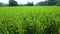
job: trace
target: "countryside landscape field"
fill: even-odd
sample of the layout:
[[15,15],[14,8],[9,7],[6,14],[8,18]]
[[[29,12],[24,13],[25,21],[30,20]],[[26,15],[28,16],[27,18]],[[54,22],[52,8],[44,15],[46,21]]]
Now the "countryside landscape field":
[[20,6],[14,7],[10,7],[6,6],[8,7],[0,7],[0,34],[60,34],[60,6],[28,6],[30,7],[26,6]]

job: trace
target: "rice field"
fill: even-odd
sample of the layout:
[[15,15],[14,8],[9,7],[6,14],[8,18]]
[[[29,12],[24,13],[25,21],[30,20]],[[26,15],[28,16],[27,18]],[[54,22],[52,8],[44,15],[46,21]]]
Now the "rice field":
[[16,7],[0,7],[0,34],[60,34],[60,6],[18,6]]

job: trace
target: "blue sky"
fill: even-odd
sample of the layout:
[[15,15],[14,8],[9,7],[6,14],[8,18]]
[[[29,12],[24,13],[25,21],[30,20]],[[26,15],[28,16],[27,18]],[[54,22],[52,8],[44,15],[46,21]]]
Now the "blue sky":
[[[18,4],[26,4],[28,2],[33,2],[35,5],[37,2],[46,1],[44,0],[14,0],[18,2]],[[7,3],[8,3],[9,0],[0,0],[0,2]]]

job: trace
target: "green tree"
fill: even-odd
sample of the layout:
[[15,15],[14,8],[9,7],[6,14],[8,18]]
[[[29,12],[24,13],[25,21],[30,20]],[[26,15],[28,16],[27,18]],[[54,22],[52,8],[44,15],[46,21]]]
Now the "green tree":
[[9,0],[9,6],[17,6],[19,4],[14,0]]
[[3,6],[4,5],[1,1],[0,4],[0,6]]
[[60,6],[60,0],[57,0],[57,1],[56,5]]
[[57,0],[48,0],[48,5],[56,5]]

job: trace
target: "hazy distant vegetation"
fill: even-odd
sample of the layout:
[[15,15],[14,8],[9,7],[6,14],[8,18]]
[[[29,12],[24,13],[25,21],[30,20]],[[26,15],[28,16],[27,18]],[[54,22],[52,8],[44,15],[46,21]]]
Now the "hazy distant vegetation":
[[0,3],[0,6],[5,6],[3,5],[8,6],[60,6],[60,0],[48,0],[40,2],[38,2],[38,3],[34,5],[34,3],[33,2],[29,2],[26,4],[17,4],[19,3],[14,0],[9,0],[9,4]]

